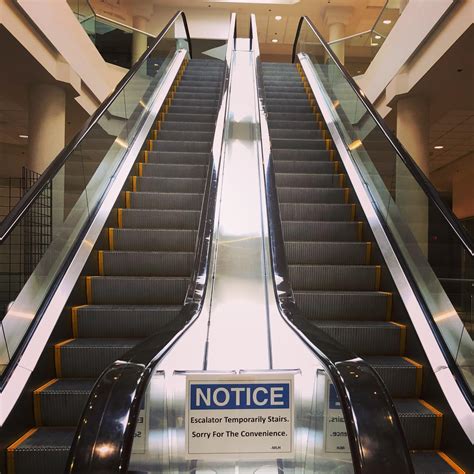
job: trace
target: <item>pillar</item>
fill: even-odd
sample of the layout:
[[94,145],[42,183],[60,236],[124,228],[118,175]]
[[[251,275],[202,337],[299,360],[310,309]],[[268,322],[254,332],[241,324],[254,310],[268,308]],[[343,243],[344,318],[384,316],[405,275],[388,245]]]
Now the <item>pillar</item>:
[[[397,134],[398,138],[425,175],[429,177],[429,105],[426,99],[420,96],[408,96],[397,100]],[[404,220],[408,223],[419,246],[427,256],[428,246],[428,199],[401,161],[397,159],[396,178],[396,196],[397,204]]]
[[[147,48],[147,37],[146,35],[136,31],[133,31],[132,44],[132,67]],[[143,16],[133,16],[133,27],[138,29],[142,31],[146,31],[147,23],[147,18]]]
[[[28,160],[27,165],[33,171],[42,173],[52,161],[65,146],[66,108],[66,94],[63,88],[54,84],[34,84],[29,90],[28,128],[29,138]],[[52,215],[53,235],[61,230],[64,219],[65,184],[64,179],[64,168],[54,177],[52,188]]]
[[54,84],[37,84],[30,87],[29,92],[29,111],[28,109],[29,121],[28,132],[29,134],[28,167],[34,171],[42,173],[56,155],[64,148],[65,142],[66,108],[66,95],[64,89]]
[[[329,27],[329,42],[345,37],[345,25],[342,23],[332,23]],[[330,45],[330,46],[341,63],[344,64],[345,62],[345,41],[340,41]]]
[[[353,13],[352,7],[340,6],[330,6],[325,9],[324,18],[325,23],[328,27],[329,38],[329,42],[343,38],[345,36],[346,28],[350,21]],[[345,61],[345,42],[343,41],[330,45],[335,54],[343,65]]]

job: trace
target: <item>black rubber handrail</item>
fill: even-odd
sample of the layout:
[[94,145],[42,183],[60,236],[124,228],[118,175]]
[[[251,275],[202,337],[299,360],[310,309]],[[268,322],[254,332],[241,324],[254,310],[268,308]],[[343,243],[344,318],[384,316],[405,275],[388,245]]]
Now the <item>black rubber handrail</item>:
[[383,133],[392,147],[418,183],[429,199],[436,207],[461,244],[471,256],[474,256],[474,241],[470,234],[462,225],[451,210],[442,200],[438,192],[397,138],[393,132],[386,126],[385,122],[361,89],[343,66],[331,48],[319,32],[308,16],[302,16],[299,21],[293,45],[292,56],[292,62],[294,63],[296,59],[296,51],[303,22],[306,22],[314,34],[318,39],[328,55],[337,67],[357,96],[364,105],[368,113],[376,123],[379,128]]
[[[283,236],[275,174],[271,152],[271,143],[269,135],[261,128],[266,200],[271,262],[274,296],[283,319],[321,363],[333,383],[338,394],[346,425],[354,472],[358,474],[378,474],[382,472],[389,474],[412,474],[414,471],[406,440],[394,404],[381,379],[371,366],[323,331],[310,323],[301,313],[295,302],[290,280]],[[263,79],[260,61],[257,57],[258,100],[265,116],[266,114]],[[257,31],[250,34],[258,46]],[[256,29],[255,18],[251,25]]]
[[[206,294],[211,252],[218,188],[218,169],[216,158],[211,151],[210,171],[206,183],[200,220],[193,273],[183,307],[177,319],[159,333],[152,336],[129,351],[105,370],[99,378],[92,391],[80,420],[70,452],[66,469],[66,473],[103,472],[127,472],[130,461],[135,431],[142,401],[157,365],[181,336],[187,331],[200,315]],[[223,97],[228,97],[229,64],[226,62],[221,98],[220,111],[228,107]],[[235,26],[236,15],[232,13],[230,23],[230,32],[229,43],[233,45],[236,31]],[[224,127],[214,133],[223,141]],[[107,445],[107,455],[101,455],[100,447]]]
[[142,55],[117,85],[115,89],[100,105],[93,115],[86,121],[84,126],[50,164],[39,178],[18,202],[8,215],[4,219],[0,224],[0,245],[4,242],[16,226],[31,207],[39,196],[57,174],[61,168],[71,155],[77,148],[93,127],[97,124],[107,111],[110,106],[154,51],[158,45],[179,17],[182,18],[188,43],[189,54],[192,59],[192,48],[187,21],[184,12],[179,9],[153,41],[150,46]]

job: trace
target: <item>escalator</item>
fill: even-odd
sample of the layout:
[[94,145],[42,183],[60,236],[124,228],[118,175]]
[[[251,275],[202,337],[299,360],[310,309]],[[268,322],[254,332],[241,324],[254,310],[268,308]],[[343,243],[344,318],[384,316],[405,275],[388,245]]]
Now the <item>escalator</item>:
[[[74,233],[77,216],[86,209],[91,212],[86,228],[94,227],[92,211],[96,189],[111,183],[97,201],[96,215],[103,213],[104,226],[96,232],[96,240],[77,281],[73,284],[63,310],[58,312],[57,320],[36,369],[0,432],[7,473],[64,472],[78,421],[98,377],[104,369],[151,334],[174,335],[182,320],[181,314],[202,245],[198,235],[207,212],[207,202],[204,198],[210,177],[209,166],[224,78],[224,62],[211,59],[190,59],[190,40],[184,13],[178,12],[106,102],[86,125],[81,138],[74,141],[53,163],[45,174],[53,176],[37,186],[36,194],[41,196],[41,186],[54,188],[60,174],[65,193],[60,196],[57,187],[53,208],[62,203],[60,224],[53,229],[53,242],[42,259],[47,265],[59,250],[54,245],[70,245],[65,251],[74,252],[74,244],[68,243],[63,233]],[[4,393],[20,363],[14,353],[3,375]],[[109,156],[131,151],[133,145],[136,156],[125,171],[127,153],[116,169]],[[25,298],[25,304],[33,304],[20,292],[2,323],[6,330],[17,305]],[[188,36],[171,40],[169,31],[181,22]],[[30,280],[41,280],[44,276],[41,261]],[[114,191],[117,197],[109,213],[103,210]],[[5,239],[7,245],[15,236],[16,228],[14,223]],[[76,265],[73,258],[62,265],[64,272]],[[115,189],[121,172],[125,181],[121,190]],[[89,245],[88,237],[79,237],[79,245]],[[6,337],[2,350],[13,352]],[[45,299],[55,298],[52,292],[46,288]],[[14,218],[14,212],[3,225],[7,227]],[[27,333],[25,343],[36,336]],[[81,207],[83,198],[88,206]],[[63,282],[68,277],[59,275]]]
[[72,331],[68,338],[54,344],[55,377],[33,391],[36,426],[7,448],[9,472],[60,472],[64,470],[78,420],[96,379],[105,368],[149,335],[159,331],[177,317],[184,301],[193,267],[197,234],[221,88],[223,69],[222,61],[191,59],[180,74],[168,105],[155,124],[117,204],[110,216],[88,266],[89,272],[78,282],[75,292],[84,297],[61,315],[65,320],[58,324],[70,325]]
[[294,64],[263,63],[263,76],[275,174],[289,275],[297,306],[308,320],[355,353],[361,356],[379,373],[393,398],[413,459],[415,470],[421,472],[454,472],[446,455],[440,452],[442,413],[420,397],[422,388],[423,366],[412,359],[413,355],[406,344],[407,332],[406,315],[393,313],[393,287],[380,263],[379,250],[371,235],[342,164],[339,159],[324,121],[311,97],[307,95],[301,75]]
[[[283,275],[287,277],[288,292],[304,318],[365,360],[379,374],[392,398],[410,451],[415,473],[472,472],[472,402],[473,344],[468,325],[472,309],[466,285],[472,277],[472,239],[450,211],[444,207],[439,196],[390,132],[382,125],[382,121],[306,16],[300,21],[294,47],[292,64],[262,63],[261,84],[271,144],[272,170],[280,217],[283,249],[276,249],[273,258],[286,254]],[[428,226],[438,226],[448,238],[428,240]],[[429,325],[423,326],[414,314],[417,300]],[[416,295],[415,300],[407,298],[403,289],[407,283]],[[436,262],[440,251],[446,260],[442,269]],[[395,260],[403,261],[399,273],[393,269]],[[424,338],[428,332],[436,334],[428,343]],[[448,276],[456,276],[456,285]],[[382,231],[390,237],[380,238]],[[444,362],[437,357],[443,352]]]

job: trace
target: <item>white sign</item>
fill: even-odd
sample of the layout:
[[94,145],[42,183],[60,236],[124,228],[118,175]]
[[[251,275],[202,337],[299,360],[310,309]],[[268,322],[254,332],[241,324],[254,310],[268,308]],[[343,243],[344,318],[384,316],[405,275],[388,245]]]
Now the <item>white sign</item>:
[[293,375],[268,373],[256,375],[188,375],[186,382],[186,408],[185,412],[186,458],[191,459],[231,458],[235,459],[244,458],[272,459],[294,457],[294,404]]
[[325,451],[329,453],[344,452],[349,452],[349,446],[346,426],[340,404],[340,401],[335,387],[330,381],[327,385],[326,398],[326,437]]

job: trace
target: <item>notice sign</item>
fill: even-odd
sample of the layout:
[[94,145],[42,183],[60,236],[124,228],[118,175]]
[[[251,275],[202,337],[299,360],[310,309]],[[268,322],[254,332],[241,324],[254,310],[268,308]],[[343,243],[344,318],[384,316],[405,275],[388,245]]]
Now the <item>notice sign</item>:
[[326,435],[326,444],[325,449],[327,453],[345,452],[349,452],[349,446],[346,426],[343,415],[339,398],[335,387],[330,381],[327,386]]
[[186,459],[237,458],[246,458],[271,459],[292,457],[294,453],[294,418],[293,375],[268,373],[256,375],[191,375],[187,377],[186,409],[185,418],[186,442]]

